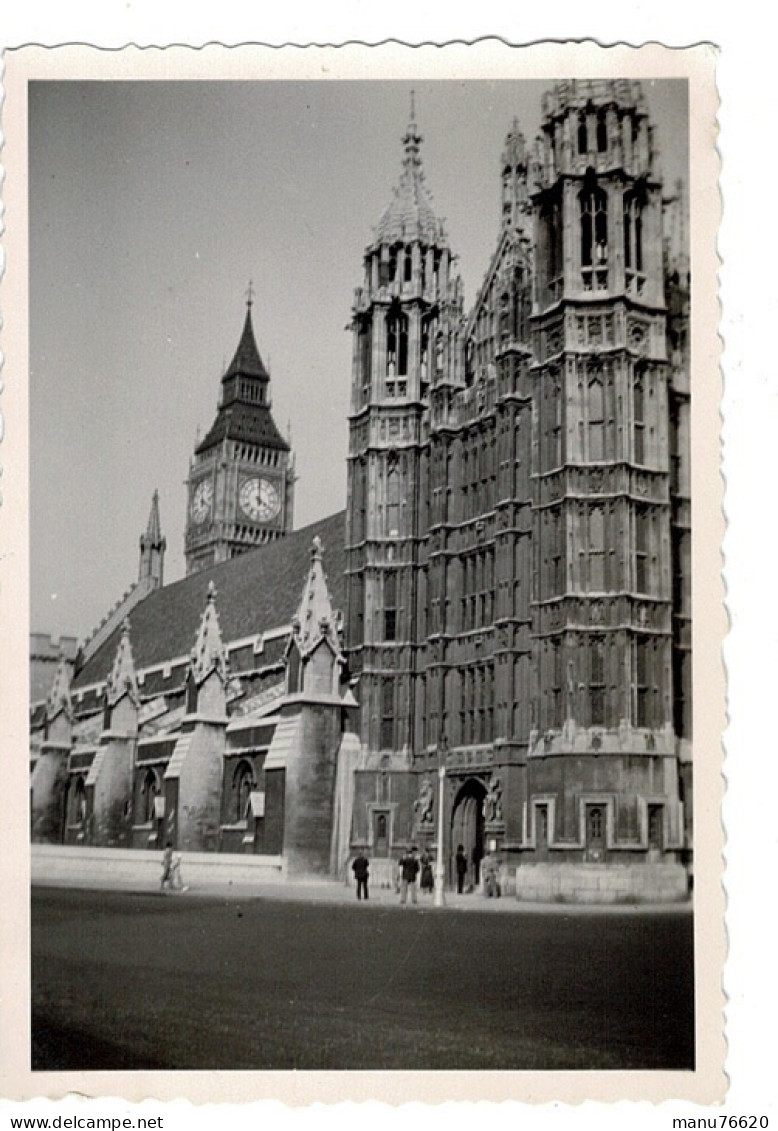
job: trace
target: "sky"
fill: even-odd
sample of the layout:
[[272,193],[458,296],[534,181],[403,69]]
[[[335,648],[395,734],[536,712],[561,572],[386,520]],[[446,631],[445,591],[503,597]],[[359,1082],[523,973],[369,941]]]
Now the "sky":
[[[467,306],[473,301],[497,241],[500,215],[499,155],[514,116],[528,140],[538,132],[545,81],[439,81],[34,82],[29,89],[30,252],[30,432],[31,630],[85,638],[137,578],[139,539],[145,529],[153,492],[159,489],[162,526],[167,540],[165,582],[184,576],[185,480],[198,433],[207,431],[215,416],[220,377],[236,349],[243,323],[249,281],[254,289],[253,320],[260,352],[270,371],[274,418],[284,435],[289,427],[297,468],[295,528],[344,508],[348,402],[351,376],[350,311],[354,289],[362,280],[362,252],[398,178],[413,86],[428,187],[463,276]],[[665,80],[643,83],[659,143],[666,184],[688,179],[686,83]]]

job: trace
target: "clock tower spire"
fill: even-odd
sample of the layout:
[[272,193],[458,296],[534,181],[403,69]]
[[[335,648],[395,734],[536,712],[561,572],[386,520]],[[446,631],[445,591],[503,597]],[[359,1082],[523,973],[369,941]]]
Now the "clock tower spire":
[[290,446],[278,429],[271,413],[270,376],[257,347],[252,318],[254,295],[253,283],[249,283],[246,298],[246,316],[236,351],[222,378],[216,418],[205,437],[197,442],[187,481],[188,504],[185,541],[187,575],[234,557],[247,549],[282,536],[291,530],[294,474]]

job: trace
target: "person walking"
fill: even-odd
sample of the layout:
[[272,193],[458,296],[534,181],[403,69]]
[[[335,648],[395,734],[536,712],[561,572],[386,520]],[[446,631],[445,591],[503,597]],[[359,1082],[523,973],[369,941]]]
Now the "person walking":
[[417,904],[417,893],[416,882],[420,867],[416,849],[414,845],[400,860],[401,873],[400,896],[401,905],[406,905],[409,890],[413,904]]
[[172,856],[170,871],[170,886],[172,890],[184,892],[189,890],[188,886],[184,884],[181,871],[182,861],[182,854],[179,852],[174,852]]
[[359,901],[363,896],[366,901],[369,897],[368,890],[369,866],[369,861],[365,854],[361,852],[353,861],[352,868],[356,881],[356,896]]
[[464,846],[460,844],[457,848],[455,859],[455,864],[457,879],[457,894],[463,894],[465,878],[468,868],[467,856],[464,851]]
[[432,860],[426,849],[422,854],[420,861],[421,868],[420,879],[420,886],[422,893],[428,895],[432,894],[434,887],[434,878],[432,864]]
[[162,874],[160,884],[160,892],[165,892],[166,888],[169,890],[172,884],[173,860],[173,846],[171,841],[168,841],[165,846],[162,862]]

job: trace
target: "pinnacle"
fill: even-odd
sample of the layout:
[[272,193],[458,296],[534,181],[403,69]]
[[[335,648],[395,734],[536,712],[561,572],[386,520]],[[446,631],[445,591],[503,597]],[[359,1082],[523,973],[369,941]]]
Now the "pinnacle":
[[125,693],[129,693],[132,700],[137,703],[138,694],[136,673],[130,640],[130,623],[129,618],[125,617],[122,626],[122,632],[112,668],[107,684],[107,695],[109,704],[113,706]]
[[151,506],[146,532],[146,539],[152,543],[158,543],[162,539],[159,509],[159,493],[156,488],[153,494]]
[[268,374],[257,347],[252,320],[253,293],[253,284],[250,283],[246,305],[246,313],[241,337],[233,359],[226,371],[223,379],[238,374],[268,378]]
[[398,241],[406,242],[421,240],[427,243],[438,243],[444,236],[442,223],[436,216],[429,191],[426,186],[420,155],[421,136],[415,118],[414,92],[412,92],[411,115],[406,131],[402,139],[403,149],[402,171],[399,181],[393,190],[392,199],[379,220],[375,233],[376,241],[387,243]]
[[336,652],[341,652],[337,632],[340,620],[333,609],[322,561],[322,543],[318,534],[312,541],[310,567],[295,620],[295,638],[302,654],[309,654],[322,639],[327,639]]

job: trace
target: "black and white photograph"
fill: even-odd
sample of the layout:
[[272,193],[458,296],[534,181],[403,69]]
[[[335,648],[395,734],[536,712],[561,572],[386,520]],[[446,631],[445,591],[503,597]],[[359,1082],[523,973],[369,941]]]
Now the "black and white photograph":
[[[714,244],[716,226],[691,204],[716,160],[692,161],[694,124],[711,72],[699,55],[582,52],[580,68],[525,67],[521,51],[481,77],[398,57],[372,74],[356,69],[243,65],[226,79],[196,67],[84,67],[32,76],[26,86],[29,325],[29,988],[31,1077],[194,1072],[410,1072],[575,1074],[581,1099],[605,1073],[616,1097],[719,1096],[721,1077],[719,773],[704,722],[706,761],[698,771],[698,594],[721,598],[700,531],[721,504],[695,492],[715,471],[708,446],[694,444],[698,405],[718,398],[715,336],[692,331],[716,284],[692,269],[694,240]],[[720,723],[716,681],[706,704],[714,727]]]

